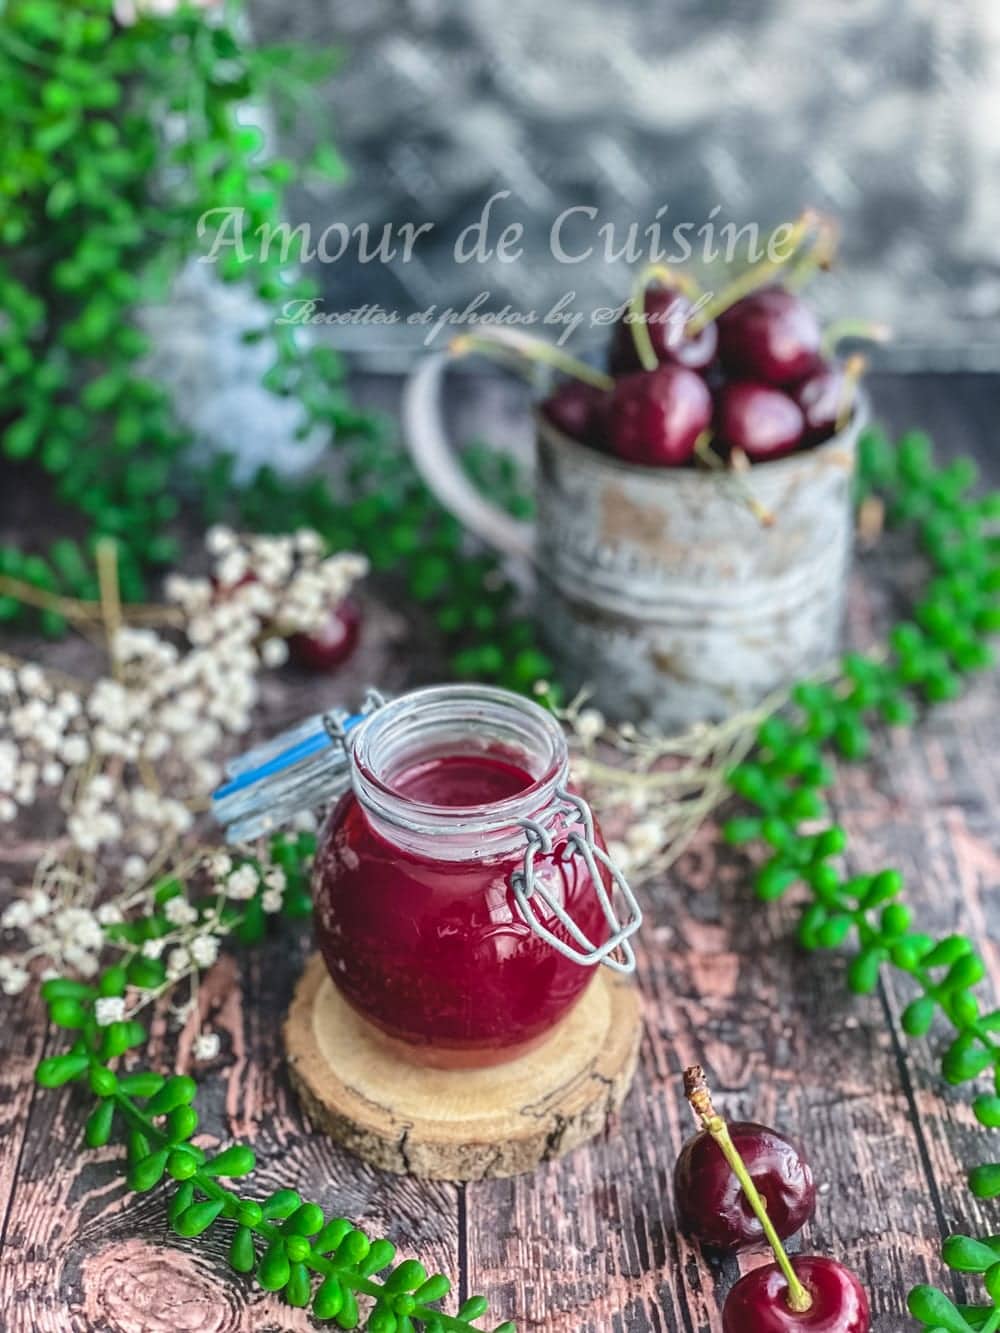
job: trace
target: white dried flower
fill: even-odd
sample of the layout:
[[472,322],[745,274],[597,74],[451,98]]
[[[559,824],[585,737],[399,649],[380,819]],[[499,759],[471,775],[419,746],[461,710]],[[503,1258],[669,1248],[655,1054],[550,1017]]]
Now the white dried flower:
[[19,668],[17,679],[21,692],[26,695],[48,698],[51,692],[44,671],[37,664],[29,663]]
[[589,708],[581,711],[576,717],[573,722],[575,732],[585,743],[595,741],[603,732],[606,725],[606,720],[604,716],[598,709]]
[[6,958],[0,957],[0,987],[4,994],[12,996],[22,992],[30,979],[28,971],[13,960]]
[[253,897],[259,885],[259,878],[256,870],[251,864],[245,863],[230,874],[225,883],[225,893],[227,897],[236,900],[247,900]]
[[164,915],[171,924],[181,927],[192,924],[198,919],[198,911],[182,896],[178,895],[169,899],[164,907]]
[[75,734],[66,738],[60,749],[60,756],[65,764],[75,766],[85,763],[90,753],[90,748],[85,736]]
[[289,653],[288,645],[285,639],[278,637],[273,637],[265,640],[260,649],[261,660],[265,666],[272,669],[279,668],[287,662]]
[[219,1053],[221,1045],[219,1035],[213,1032],[202,1032],[195,1039],[192,1050],[195,1060],[213,1060]]
[[223,852],[219,852],[210,857],[208,864],[209,873],[216,879],[222,879],[229,875],[233,867],[233,864],[230,856]]
[[122,997],[103,996],[97,999],[95,1005],[95,1016],[98,1026],[107,1026],[112,1023],[122,1021],[125,1016],[125,1003]]
[[176,946],[170,950],[167,959],[166,968],[168,979],[176,980],[186,973],[190,965],[190,959],[187,949],[182,946]]
[[165,943],[163,939],[158,938],[154,938],[145,941],[142,946],[142,955],[147,958],[154,960],[159,959],[164,951]]
[[264,911],[271,914],[279,912],[282,908],[283,898],[281,891],[272,889],[264,892],[261,898],[261,904]]
[[145,878],[148,868],[148,864],[145,858],[137,854],[127,856],[123,864],[123,877],[130,882],[137,882]]
[[203,934],[194,937],[190,942],[188,947],[191,958],[196,965],[201,968],[207,968],[213,965],[218,958],[219,950],[219,941],[213,935]]
[[205,539],[206,549],[214,556],[223,556],[237,546],[237,537],[231,529],[221,525],[214,525],[208,529]]
[[22,929],[28,925],[35,919],[27,901],[23,899],[16,899],[6,907],[0,919],[0,924],[5,929]]

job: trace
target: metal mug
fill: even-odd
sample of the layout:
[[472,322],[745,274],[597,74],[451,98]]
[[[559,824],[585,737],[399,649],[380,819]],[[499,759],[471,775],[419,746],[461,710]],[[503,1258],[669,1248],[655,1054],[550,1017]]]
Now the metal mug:
[[451,359],[443,352],[420,360],[407,382],[402,411],[404,435],[415,464],[432,492],[467,528],[503,554],[534,565],[536,614],[541,642],[556,665],[558,679],[569,689],[589,686],[594,704],[609,716],[677,728],[751,707],[771,692],[826,665],[837,653],[841,635],[853,533],[852,485],[857,439],[868,417],[867,401],[859,395],[850,424],[821,445],[754,467],[743,478],[755,498],[775,518],[772,526],[762,526],[727,472],[649,468],[619,461],[567,437],[537,412],[536,521],[516,520],[484,497],[467,478],[450,446],[442,415],[443,378]]

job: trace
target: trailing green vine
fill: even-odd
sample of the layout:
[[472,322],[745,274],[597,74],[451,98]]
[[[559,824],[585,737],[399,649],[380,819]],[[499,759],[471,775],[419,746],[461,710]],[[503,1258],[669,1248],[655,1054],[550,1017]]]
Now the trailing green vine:
[[[729,843],[762,843],[770,852],[755,874],[755,889],[761,901],[775,901],[795,885],[808,893],[799,921],[799,939],[807,950],[839,948],[852,939],[857,947],[847,969],[847,982],[854,994],[872,993],[886,964],[907,976],[918,992],[902,1012],[902,1027],[913,1038],[926,1035],[939,1015],[951,1025],[954,1034],[941,1059],[942,1075],[950,1085],[971,1082],[991,1072],[995,1092],[975,1097],[972,1108],[982,1126],[1000,1126],[1000,1010],[984,1011],[974,991],[987,968],[967,937],[956,933],[938,941],[912,927],[912,914],[901,898],[904,878],[896,868],[846,877],[839,862],[847,848],[847,834],[837,823],[809,832],[800,826],[828,815],[821,791],[834,780],[823,751],[831,748],[846,760],[861,760],[870,752],[872,719],[895,725],[911,721],[916,702],[934,703],[958,696],[964,676],[992,665],[995,656],[984,638],[1000,629],[1000,493],[977,500],[965,498],[976,471],[967,459],[936,469],[927,437],[911,432],[893,449],[878,431],[869,431],[861,441],[860,476],[863,494],[881,493],[891,522],[914,522],[934,574],[912,617],[891,630],[886,658],[847,654],[840,678],[832,683],[804,683],[793,689],[790,714],[770,718],[759,728],[756,755],[729,771],[729,786],[759,812],[730,819],[723,829]],[[991,1305],[959,1309],[936,1288],[918,1287],[910,1294],[910,1311],[929,1329],[965,1333],[972,1329],[1000,1327],[1000,1252],[994,1245],[952,1236],[944,1245],[945,1261],[952,1266],[985,1274]],[[969,1171],[969,1186],[979,1199],[1000,1195],[1000,1163],[987,1163]]]
[[[302,166],[276,154],[241,110],[258,102],[295,117],[297,132],[319,116],[309,90],[335,68],[339,53],[285,44],[257,47],[247,39],[241,0],[203,10],[187,5],[125,20],[112,0],[9,0],[0,22],[0,115],[7,127],[0,148],[0,446],[8,466],[49,497],[57,538],[46,547],[0,547],[0,623],[24,617],[31,588],[48,602],[36,615],[45,634],[60,635],[67,625],[56,598],[98,599],[95,547],[103,537],[116,539],[122,597],[131,603],[146,597],[147,571],[170,564],[177,556],[181,506],[197,506],[208,523],[232,505],[235,459],[224,455],[195,470],[167,389],[142,370],[149,343],[135,318],[141,306],[162,300],[185,261],[211,247],[227,208],[241,209],[241,234],[282,235],[287,188],[311,173],[340,179],[344,166],[322,133]],[[299,241],[289,228],[289,244],[223,248],[215,270],[222,280],[247,285],[273,317],[246,335],[274,349],[265,387],[301,406],[301,435],[324,431],[343,456],[346,476],[336,492],[325,478],[286,483],[266,467],[234,501],[242,523],[267,531],[320,530],[331,549],[364,552],[376,569],[401,572],[410,595],[427,606],[452,649],[454,672],[526,690],[551,667],[537,650],[532,625],[514,610],[512,589],[495,558],[465,552],[461,530],[424,489],[389,424],[352,408],[344,383],[344,362],[330,347],[305,344],[294,325],[274,322],[285,302],[317,297],[319,288],[298,267]]]
[[[153,999],[168,975],[160,958],[150,956],[143,946],[170,935],[173,924],[167,905],[183,892],[182,884],[168,877],[156,892],[157,909],[139,920],[106,927],[109,938],[122,946],[126,953],[90,983],[60,976],[42,983],[51,1023],[76,1035],[69,1051],[41,1060],[35,1075],[40,1086],[54,1088],[73,1082],[86,1085],[97,1100],[85,1123],[84,1140],[89,1148],[105,1147],[116,1133],[125,1143],[128,1187],[142,1193],[169,1179],[175,1186],[168,1207],[169,1224],[178,1236],[191,1240],[221,1221],[231,1226],[228,1259],[235,1272],[254,1275],[262,1289],[282,1294],[291,1307],[310,1307],[317,1318],[333,1320],[343,1330],[363,1325],[372,1333],[477,1333],[472,1323],[488,1311],[487,1299],[473,1295],[452,1316],[437,1308],[452,1286],[443,1274],[428,1275],[417,1259],[396,1260],[395,1246],[386,1239],[371,1239],[344,1217],[327,1218],[320,1206],[282,1188],[259,1202],[242,1196],[221,1182],[249,1176],[257,1163],[251,1147],[234,1143],[211,1156],[191,1141],[198,1127],[195,1080],[183,1074],[167,1077],[152,1070],[111,1068],[118,1060],[147,1041],[146,1027],[136,1018],[107,1017],[122,1012],[129,987],[141,987]],[[287,882],[281,914],[296,918],[309,913],[308,874],[315,836],[279,834],[269,841],[269,860],[282,868]],[[247,943],[259,939],[264,932],[263,883],[246,905],[225,905],[226,925]],[[504,1321],[493,1333],[515,1333],[514,1323]],[[365,1314],[359,1307],[359,1297],[371,1305]]]

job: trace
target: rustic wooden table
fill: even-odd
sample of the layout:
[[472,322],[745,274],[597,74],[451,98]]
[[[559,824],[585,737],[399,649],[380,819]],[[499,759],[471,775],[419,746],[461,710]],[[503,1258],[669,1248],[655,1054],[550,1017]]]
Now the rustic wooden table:
[[[964,1168],[997,1154],[969,1112],[967,1090],[949,1094],[938,1077],[934,1039],[903,1044],[895,1021],[908,996],[893,976],[868,1000],[849,996],[838,956],[805,956],[794,943],[795,903],[757,906],[749,889],[749,864],[708,826],[670,876],[643,889],[648,918],[638,970],[646,1023],[640,1073],[619,1122],[605,1138],[527,1177],[459,1186],[387,1176],[365,1167],[312,1130],[289,1093],[278,1030],[309,947],[308,932],[283,934],[254,953],[226,955],[213,970],[201,998],[224,1047],[203,1078],[199,1105],[208,1135],[250,1139],[259,1153],[258,1190],[292,1184],[336,1213],[346,1213],[457,1280],[459,1291],[488,1293],[498,1318],[515,1317],[523,1333],[699,1333],[720,1328],[720,1300],[739,1270],[735,1261],[709,1267],[675,1230],[670,1172],[690,1126],[678,1075],[693,1060],[705,1063],[727,1112],[781,1126],[807,1141],[820,1186],[819,1206],[803,1242],[857,1268],[873,1295],[876,1333],[909,1327],[903,1298],[912,1283],[940,1276],[938,1241],[947,1231],[1000,1232],[1000,1204],[976,1204],[963,1182]],[[87,1099],[77,1091],[35,1092],[32,1067],[55,1043],[34,995],[4,1003],[0,1072],[0,1203],[3,1246],[0,1327],[12,1333],[221,1333],[309,1328],[311,1320],[229,1272],[223,1238],[185,1243],[167,1231],[162,1196],[127,1194],[113,1147],[96,1153],[80,1148]],[[961,702],[936,710],[910,733],[880,736],[873,760],[840,773],[835,809],[850,831],[853,870],[900,865],[919,919],[930,932],[960,929],[975,937],[996,982],[1000,977],[996,930],[1000,881],[1000,714],[995,676],[979,679]],[[872,391],[881,415],[897,428],[917,423],[931,430],[944,454],[975,453],[990,484],[1000,485],[1000,460],[992,450],[997,380],[953,377],[876,380]],[[334,688],[348,693],[372,678],[392,689],[438,670],[398,609],[372,601],[364,649]],[[861,644],[877,641],[920,574],[908,544],[891,539],[854,573],[850,633]],[[265,725],[279,724],[310,710],[309,686],[289,681],[268,688]],[[171,1033],[164,1013],[154,1023],[152,1062],[182,1071],[189,1064],[189,1032]],[[0,873],[13,883],[40,845],[7,833]]]

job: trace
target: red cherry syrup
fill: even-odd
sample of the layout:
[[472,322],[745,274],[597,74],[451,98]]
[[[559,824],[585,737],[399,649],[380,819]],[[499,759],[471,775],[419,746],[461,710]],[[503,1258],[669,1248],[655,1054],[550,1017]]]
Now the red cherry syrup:
[[[419,853],[395,843],[386,824],[377,830],[353,792],[346,794],[332,812],[322,837],[315,870],[316,925],[320,947],[334,982],[351,1006],[412,1061],[444,1067],[474,1067],[504,1063],[536,1045],[570,1011],[595,973],[560,955],[522,919],[510,885],[511,874],[522,867],[523,845],[501,855],[470,851],[461,861],[435,855],[435,843],[449,834],[429,834]],[[390,780],[394,794],[424,806],[456,811],[456,823],[477,821],[495,803],[526,793],[536,780],[510,756],[500,753],[435,755],[410,763]],[[555,856],[538,859],[549,889],[594,943],[605,941],[609,931],[582,858],[557,859],[566,835],[555,835]],[[566,934],[536,897],[535,912],[563,939]],[[461,836],[474,847],[468,831]]]

